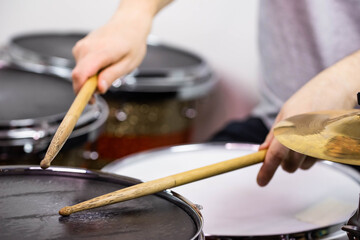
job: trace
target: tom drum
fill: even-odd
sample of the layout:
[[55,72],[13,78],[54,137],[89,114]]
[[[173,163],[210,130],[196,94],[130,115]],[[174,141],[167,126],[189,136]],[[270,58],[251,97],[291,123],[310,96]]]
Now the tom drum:
[[[0,141],[0,163],[4,165],[23,164],[38,164],[43,156],[54,134],[73,101],[75,96],[73,91],[71,82],[59,77],[51,75],[39,74],[2,66],[0,69]],[[84,144],[93,143],[98,137],[103,127],[108,115],[108,107],[105,101],[99,96],[95,105],[87,105],[84,111],[64,147],[60,155],[69,149],[80,149]],[[60,156],[53,162],[58,165],[71,165],[81,167],[85,167],[82,162],[56,161]]]

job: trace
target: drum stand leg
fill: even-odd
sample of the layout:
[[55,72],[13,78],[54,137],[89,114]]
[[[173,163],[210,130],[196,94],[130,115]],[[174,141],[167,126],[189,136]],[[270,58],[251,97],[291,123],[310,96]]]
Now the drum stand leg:
[[360,200],[358,208],[353,215],[348,221],[347,224],[342,227],[342,230],[346,231],[348,236],[350,240],[359,240],[360,238],[360,216],[359,212],[360,208]]

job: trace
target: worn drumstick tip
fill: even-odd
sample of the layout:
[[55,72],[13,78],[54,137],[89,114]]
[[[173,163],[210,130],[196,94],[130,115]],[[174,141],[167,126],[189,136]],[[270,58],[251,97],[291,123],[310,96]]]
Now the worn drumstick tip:
[[46,158],[45,158],[40,162],[40,166],[42,169],[46,169],[50,167],[50,163],[48,159]]
[[59,214],[63,216],[69,216],[72,212],[72,208],[70,206],[66,206],[59,210]]
[[65,142],[71,134],[77,122],[85,107],[89,101],[93,94],[97,86],[97,74],[87,80],[84,84],[75,98],[72,104],[63,119],[53,137],[52,141],[51,141],[44,158],[40,163],[40,168],[44,169],[48,168],[53,160],[59,152],[63,146]]

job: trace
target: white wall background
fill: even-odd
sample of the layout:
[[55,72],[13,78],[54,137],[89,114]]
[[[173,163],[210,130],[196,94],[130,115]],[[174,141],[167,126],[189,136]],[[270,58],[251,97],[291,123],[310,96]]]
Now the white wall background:
[[[199,121],[194,134],[193,141],[201,141],[205,139],[231,119],[245,117],[256,103],[257,96],[258,63],[256,34],[257,28],[257,10],[258,0],[245,1],[235,0],[177,0],[157,15],[154,22],[152,34],[156,35],[166,42],[189,50],[199,54],[209,62],[219,77],[220,83],[214,92],[206,99],[201,102]],[[5,44],[11,36],[28,32],[51,31],[89,31],[98,27],[106,22],[118,5],[119,0],[33,0],[29,1],[21,0],[0,0],[0,44]]]

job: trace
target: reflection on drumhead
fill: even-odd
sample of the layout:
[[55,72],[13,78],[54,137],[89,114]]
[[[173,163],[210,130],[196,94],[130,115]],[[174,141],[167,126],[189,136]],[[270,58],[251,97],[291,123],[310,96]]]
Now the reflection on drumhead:
[[[269,185],[265,187],[259,187],[256,182],[257,174],[261,165],[259,164],[182,186],[171,189],[187,198],[194,203],[199,204],[203,207],[202,213],[204,218],[204,231],[205,235],[243,236],[276,235],[303,232],[344,222],[349,218],[351,214],[357,207],[358,195],[360,188],[357,172],[346,166],[320,162],[307,171],[299,170],[292,175],[279,168]],[[107,166],[102,170],[114,173],[133,177],[146,181],[159,178],[255,152],[257,147],[253,145],[233,145],[230,149],[223,145],[193,144],[137,154],[116,161]]]

